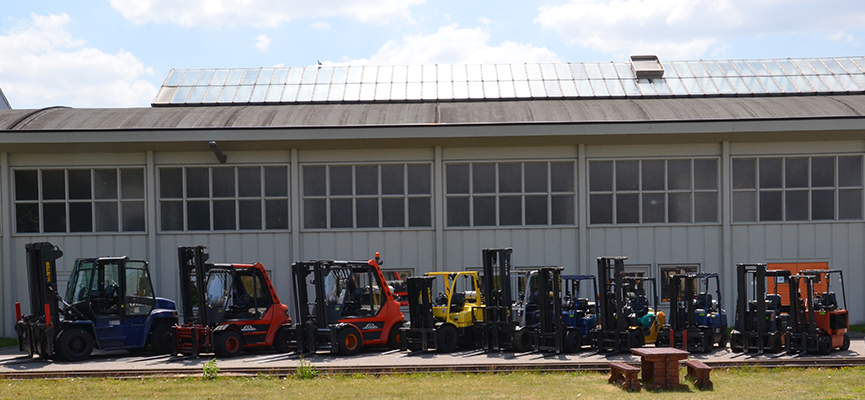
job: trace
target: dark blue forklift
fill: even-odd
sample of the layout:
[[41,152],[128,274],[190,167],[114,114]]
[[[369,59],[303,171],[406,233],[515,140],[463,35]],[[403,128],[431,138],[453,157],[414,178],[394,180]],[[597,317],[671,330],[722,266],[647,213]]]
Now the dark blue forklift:
[[68,285],[65,299],[58,293],[56,261],[63,253],[59,248],[48,242],[26,244],[26,251],[31,314],[21,316],[20,303],[16,303],[16,331],[19,342],[19,350],[27,352],[29,358],[36,354],[45,359],[57,357],[71,361],[80,361],[89,357],[94,348],[105,350],[140,350],[150,346],[153,352],[160,354],[171,353],[174,346],[173,327],[178,321],[175,301],[155,297],[147,263],[141,260],[132,260],[126,257],[106,257],[77,259]]
[[707,353],[712,351],[716,342],[719,348],[725,348],[728,342],[727,329],[727,315],[721,304],[721,293],[718,273],[711,272],[675,274],[671,276],[671,310],[669,316],[669,323],[664,325],[659,332],[655,347],[672,347],[692,352],[698,352]]

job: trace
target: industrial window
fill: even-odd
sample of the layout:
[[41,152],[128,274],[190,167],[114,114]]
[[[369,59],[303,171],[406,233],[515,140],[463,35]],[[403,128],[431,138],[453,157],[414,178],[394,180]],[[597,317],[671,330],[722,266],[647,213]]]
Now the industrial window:
[[719,211],[718,159],[655,159],[653,160],[635,160],[593,161],[589,162],[590,220],[592,224],[684,223],[704,223],[719,222]]
[[511,162],[507,163],[455,163],[446,165],[447,219],[447,227],[574,225],[575,221],[575,173],[574,162]]
[[307,165],[303,167],[303,223],[305,229],[384,228],[431,227],[431,164],[373,164],[369,165]]
[[288,230],[288,166],[250,166],[248,167],[204,167],[160,168],[159,173],[160,218],[162,231],[212,231],[251,230]]
[[741,158],[732,160],[733,202],[733,222],[848,220],[861,220],[863,187],[862,174],[862,156],[823,156],[819,157],[777,157]]
[[18,170],[14,171],[16,226],[16,233],[74,233],[97,232],[143,232],[145,228],[144,183],[144,170],[140,168],[97,168],[91,169],[42,169]]

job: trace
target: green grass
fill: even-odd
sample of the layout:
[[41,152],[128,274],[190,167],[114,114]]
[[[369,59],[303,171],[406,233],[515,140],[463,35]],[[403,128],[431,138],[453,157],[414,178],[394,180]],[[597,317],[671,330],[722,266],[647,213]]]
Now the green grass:
[[859,324],[857,325],[850,325],[849,328],[850,331],[860,332],[865,333],[865,324]]
[[15,338],[0,338],[0,348],[4,347],[17,346],[18,342],[19,341]]
[[476,374],[448,373],[377,376],[360,374],[341,376],[320,375],[313,379],[300,379],[293,376],[281,378],[261,375],[257,377],[220,377],[211,380],[200,378],[104,379],[22,380],[0,379],[0,398],[109,398],[116,399],[149,398],[216,399],[232,398],[279,399],[290,398],[335,400],[365,398],[388,399],[421,398],[454,399],[570,399],[575,398],[600,399],[644,398],[667,399],[755,399],[759,398],[808,399],[865,398],[865,367],[849,367],[840,369],[718,369],[712,372],[715,391],[700,391],[690,386],[687,390],[670,392],[644,390],[639,393],[630,393],[606,383],[608,374],[593,372],[559,373],[522,373]]

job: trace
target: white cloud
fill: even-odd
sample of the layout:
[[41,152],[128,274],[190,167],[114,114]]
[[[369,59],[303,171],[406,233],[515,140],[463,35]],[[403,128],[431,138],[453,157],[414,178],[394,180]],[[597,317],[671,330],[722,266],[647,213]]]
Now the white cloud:
[[725,41],[745,36],[815,32],[820,30],[861,29],[865,24],[865,4],[859,0],[835,0],[831,4],[810,0],[725,0],[705,1],[683,0],[571,0],[564,4],[540,7],[536,21],[544,28],[557,32],[571,45],[625,57],[631,54],[658,54],[663,59],[694,59],[706,54],[724,52]]
[[158,89],[142,77],[155,75],[153,69],[146,66],[130,53],[122,50],[114,54],[107,54],[98,49],[86,47],[83,40],[73,38],[65,29],[71,18],[66,14],[47,16],[31,14],[31,21],[23,21],[0,37],[0,85],[14,108],[36,108],[55,105],[66,105],[78,107],[123,107],[148,105]]
[[460,28],[456,24],[442,27],[435,33],[427,35],[408,35],[397,41],[386,42],[370,59],[345,60],[336,64],[406,65],[504,63],[543,62],[560,62],[560,58],[554,53],[544,47],[535,47],[530,44],[517,43],[506,41],[496,45],[489,45],[490,36],[488,32],[478,28]]
[[109,0],[111,7],[119,12],[127,19],[137,24],[150,23],[172,23],[184,26],[209,26],[213,27],[246,25],[257,27],[273,27],[294,19],[321,17],[347,17],[366,23],[386,23],[396,19],[412,20],[408,9],[414,5],[422,4],[426,0],[333,0],[322,2],[296,0]]
[[255,46],[259,51],[263,52],[267,52],[269,47],[270,42],[271,44],[271,40],[267,35],[263,34],[256,37],[256,42]]
[[478,22],[484,25],[488,25],[494,22],[487,17],[481,16],[477,18]]
[[310,26],[316,29],[324,29],[326,30],[331,28],[331,26],[329,23],[320,21],[312,24]]

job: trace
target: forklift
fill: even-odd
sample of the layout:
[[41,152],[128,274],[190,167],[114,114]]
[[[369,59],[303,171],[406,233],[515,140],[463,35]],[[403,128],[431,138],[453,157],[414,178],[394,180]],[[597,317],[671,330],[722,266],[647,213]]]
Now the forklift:
[[59,248],[47,242],[25,244],[26,253],[31,314],[22,316],[20,303],[16,302],[16,330],[20,350],[28,353],[31,358],[36,354],[45,359],[57,357],[71,361],[80,361],[89,357],[95,347],[104,351],[124,349],[132,351],[143,349],[149,344],[154,352],[159,354],[170,353],[174,343],[172,328],[177,321],[177,313],[174,301],[154,296],[147,262],[140,260],[132,260],[126,257],[107,257],[76,259],[64,300],[58,292],[56,262],[63,254]]
[[513,349],[519,352],[533,351],[559,353],[564,352],[566,330],[562,320],[563,307],[562,303],[561,274],[563,267],[543,267],[529,273],[526,278],[526,287],[518,310],[519,324],[513,335]]
[[[598,289],[597,278],[593,275],[563,275],[562,279],[564,291],[563,296],[564,307],[562,315],[564,325],[568,328],[569,335],[565,337],[565,351],[574,352],[578,351],[585,345],[592,345],[592,336],[598,325],[600,312],[599,312]],[[574,336],[569,333],[573,330],[577,330],[579,334]],[[590,291],[583,289],[587,284]]]
[[[421,351],[425,352],[433,349],[440,353],[448,353],[454,351],[460,344],[474,347],[480,338],[475,325],[484,318],[482,299],[479,296],[480,291],[478,271],[462,271],[460,272],[430,272],[422,276],[410,277],[406,279],[409,308],[410,323],[400,329],[402,350]],[[439,278],[443,284],[444,290],[433,299],[434,287]]]
[[[654,278],[625,277],[624,269],[625,255],[616,257],[598,257],[598,277],[602,285],[599,295],[600,309],[600,326],[593,335],[593,345],[600,353],[615,353],[641,347],[647,342],[654,343],[660,326],[665,321],[665,315],[657,309],[657,289]],[[647,282],[652,284],[652,293],[647,293],[645,288]]]
[[[400,309],[400,304],[394,297],[380,268],[382,261],[378,252],[374,258],[366,261],[319,261],[297,262],[292,265],[292,276],[298,322],[290,330],[291,346],[299,353],[314,353],[321,349],[344,355],[358,354],[362,347],[386,345],[389,349],[399,349],[401,340],[400,329],[405,319]],[[311,300],[307,280],[312,275],[313,298]]]
[[[713,272],[675,274],[671,276],[671,307],[669,324],[665,324],[659,333],[656,343],[656,347],[673,347],[692,352],[698,352],[707,353],[713,350],[715,343],[721,348],[725,348],[728,340],[727,333],[727,316],[725,311],[721,306],[721,294],[718,274]],[[710,289],[714,289],[715,299],[710,292]]]
[[[829,353],[836,348],[842,351],[849,350],[850,340],[848,333],[848,313],[846,307],[846,296],[844,288],[843,274],[841,270],[804,270],[790,277],[790,325],[785,335],[785,347],[788,354],[798,353],[802,354],[815,353],[824,355]],[[837,300],[836,294],[832,289],[832,279],[835,275],[841,287],[841,304]],[[815,286],[825,282],[825,292],[817,293]],[[802,297],[800,282],[805,285],[805,295]]]
[[[752,264],[741,263],[737,265],[737,280],[738,292],[735,327],[730,336],[730,347],[733,352],[746,352],[755,351],[759,353],[766,351],[776,353],[782,350],[782,338],[788,327],[790,316],[782,307],[781,295],[777,293],[778,286],[788,283],[791,273],[787,270],[768,270],[765,263]],[[766,285],[768,277],[775,280],[775,293],[768,293]]]
[[175,326],[175,335],[177,343],[177,353],[194,356],[204,353],[214,353],[220,357],[231,357],[239,355],[243,349],[272,348],[281,354],[288,351],[287,329],[292,325],[287,305],[281,303],[263,265],[259,263],[247,264],[220,264],[208,263],[209,254],[205,252],[207,245],[177,247],[180,270],[181,298],[183,303],[184,323]]
[[483,271],[481,287],[483,304],[483,319],[477,322],[480,336],[480,347],[487,352],[514,349],[514,335],[517,329],[518,322],[514,308],[511,273],[511,260],[512,248],[482,249]]

